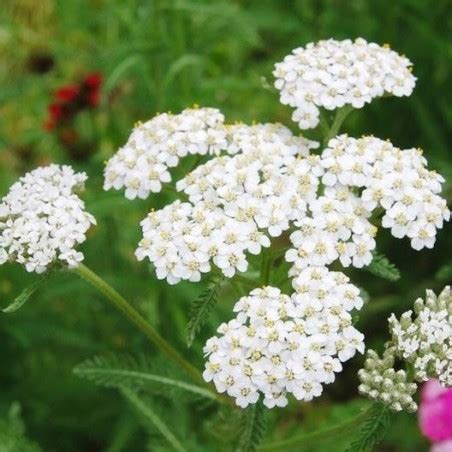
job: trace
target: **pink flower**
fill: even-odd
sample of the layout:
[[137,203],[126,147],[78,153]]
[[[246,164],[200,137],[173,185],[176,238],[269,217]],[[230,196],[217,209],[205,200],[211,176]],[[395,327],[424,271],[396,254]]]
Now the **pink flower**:
[[452,452],[452,388],[443,388],[438,381],[431,379],[423,386],[419,414],[419,419],[421,430],[425,436],[435,443],[431,450],[434,452]]
[[450,440],[448,440],[436,443],[431,447],[430,452],[452,452],[452,439]]

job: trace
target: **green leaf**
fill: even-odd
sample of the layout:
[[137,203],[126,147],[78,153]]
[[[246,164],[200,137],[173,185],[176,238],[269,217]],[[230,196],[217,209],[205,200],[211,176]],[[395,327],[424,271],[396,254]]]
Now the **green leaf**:
[[36,291],[48,278],[52,272],[48,271],[36,281],[24,289],[16,299],[8,306],[1,311],[4,313],[11,313],[15,312],[23,306]]
[[372,407],[367,418],[357,433],[357,435],[346,452],[371,452],[377,444],[383,439],[388,429],[390,421],[390,412],[388,408],[382,404],[375,403]]
[[186,336],[187,346],[190,347],[193,343],[202,326],[207,320],[209,314],[216,303],[218,298],[218,292],[224,280],[224,277],[216,278],[214,277],[210,282],[208,287],[192,305],[190,312],[190,319],[188,323]]
[[435,278],[439,281],[447,281],[445,282],[452,280],[452,264],[448,264],[441,266],[437,272],[436,271]]
[[264,419],[265,409],[261,401],[258,402],[249,406],[244,412],[243,429],[240,435],[238,445],[235,452],[252,452],[256,451],[263,437],[265,429],[265,423]]
[[9,409],[8,415],[4,418],[0,418],[0,452],[39,452],[41,451],[40,447],[25,436],[25,427],[20,412],[21,411],[20,406],[17,402],[14,402]]
[[167,72],[167,74],[164,80],[164,85],[167,87],[172,84],[177,77],[185,70],[190,67],[197,68],[209,68],[211,72],[215,72],[215,65],[205,57],[201,55],[191,54],[185,54],[172,63]]
[[374,406],[372,404],[369,408],[333,426],[325,428],[321,428],[312,432],[303,433],[287,439],[276,441],[266,443],[259,447],[259,451],[267,451],[278,452],[282,450],[286,452],[291,451],[307,451],[321,443],[328,442],[341,438],[345,438],[351,435],[358,430],[373,412]]
[[118,83],[132,67],[142,65],[142,56],[137,54],[132,54],[125,59],[120,62],[113,70],[110,74],[106,81],[104,85],[104,90],[107,94],[112,91]]
[[178,379],[161,375],[155,373],[155,366],[151,365],[147,360],[143,359],[139,360],[128,356],[124,356],[110,355],[112,356],[102,357],[98,356],[83,362],[74,368],[74,373],[79,377],[88,379],[98,385],[109,387],[125,387],[135,389],[139,388],[154,389],[161,393],[163,386],[167,395],[169,390],[181,392],[212,400],[216,400],[216,395],[208,390],[194,384],[188,383]]
[[122,388],[121,392],[123,395],[140,415],[154,427],[167,441],[171,445],[173,449],[179,452],[185,452],[186,450],[178,439],[166,424],[152,409],[149,403],[145,403],[133,390]]
[[400,279],[400,272],[398,268],[392,263],[388,259],[384,254],[375,253],[372,261],[366,269],[371,273],[384,279],[394,282]]

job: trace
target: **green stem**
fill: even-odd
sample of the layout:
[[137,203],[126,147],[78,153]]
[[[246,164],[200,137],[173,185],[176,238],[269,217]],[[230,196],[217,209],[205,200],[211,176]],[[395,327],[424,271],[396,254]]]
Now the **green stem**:
[[196,381],[206,385],[206,384],[199,371],[190,363],[157,332],[141,315],[133,306],[105,281],[83,264],[81,264],[73,270],[73,271],[89,283],[100,292],[129,320],[141,331],[146,335],[148,339],[180,367],[183,369]]
[[233,278],[233,282],[235,279],[235,281],[243,284],[253,289],[257,287],[258,287],[259,283],[251,279],[244,276],[242,276],[236,273]]
[[328,121],[325,117],[325,113],[321,111],[320,110],[319,120],[319,124],[320,130],[323,135],[326,135],[329,131],[330,127]]
[[331,126],[328,131],[325,135],[324,140],[324,146],[325,148],[329,140],[337,135],[343,122],[353,109],[353,107],[349,105],[345,105],[345,106],[337,110],[334,120]]
[[270,271],[273,260],[271,257],[270,252],[267,248],[262,254],[261,270],[260,277],[260,281],[262,285],[266,286],[269,284],[270,278]]
[[277,452],[282,451],[296,450],[298,451],[307,449],[323,440],[329,440],[333,438],[340,437],[352,432],[364,422],[372,411],[374,406],[373,403],[371,406],[354,417],[346,421],[340,423],[330,428],[320,429],[313,432],[295,436],[295,437],[285,440],[270,442],[262,446],[257,450],[262,451],[273,451]]

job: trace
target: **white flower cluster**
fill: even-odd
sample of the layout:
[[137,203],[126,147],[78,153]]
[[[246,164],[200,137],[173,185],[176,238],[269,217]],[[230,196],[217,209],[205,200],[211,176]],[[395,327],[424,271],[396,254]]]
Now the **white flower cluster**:
[[361,200],[360,209],[370,213],[377,208],[384,208],[385,214],[382,219],[382,226],[390,229],[393,236],[397,238],[409,237],[413,248],[418,250],[424,247],[432,248],[435,241],[436,230],[442,228],[444,220],[448,221],[451,217],[445,200],[439,196],[444,178],[437,173],[426,168],[427,162],[420,149],[401,150],[390,143],[374,137],[352,138],[344,134],[330,140],[326,149],[322,152],[320,165],[326,170],[321,182],[327,187],[347,187],[361,190]]
[[295,275],[302,269],[309,266],[319,266],[328,265],[339,258],[343,266],[353,265],[355,267],[360,268],[369,264],[373,258],[372,253],[376,246],[375,237],[377,230],[368,220],[370,213],[364,208],[362,200],[346,187],[327,187],[323,196],[309,202],[309,216],[294,223],[299,228],[289,236],[294,248],[289,249],[285,254],[286,261],[294,263],[290,274]]
[[373,137],[353,138],[342,135],[330,140],[327,147],[322,153],[317,165],[312,167],[312,172],[320,178],[325,188],[323,195],[308,201],[308,212],[306,217],[294,223],[299,229],[291,234],[290,238],[294,247],[286,252],[286,260],[294,264],[290,274],[296,274],[301,269],[311,265],[328,265],[338,258],[343,266],[352,265],[359,268],[370,264],[376,244],[375,239],[377,229],[368,219],[377,208],[383,209],[385,213],[382,219],[382,226],[391,229],[391,233],[397,238],[409,237],[413,248],[418,250],[424,247],[433,248],[437,230],[443,227],[443,222],[451,218],[445,200],[438,195],[441,191],[441,183],[445,181],[438,173],[426,169],[427,162],[419,149],[400,150],[389,142]]
[[50,264],[56,261],[61,261],[72,267],[76,266],[83,258],[83,254],[75,250],[76,245],[85,242],[85,234],[91,225],[96,223],[94,217],[85,211],[84,203],[74,192],[82,189],[87,176],[83,173],[75,173],[71,167],[67,166],[50,165],[33,170],[25,175],[11,187],[8,193],[0,202],[0,265],[8,261],[13,261],[25,266],[27,271],[41,273],[45,271]]
[[145,199],[152,193],[160,192],[163,184],[171,181],[171,176],[168,169],[177,166],[180,159],[190,154],[204,155],[209,154],[217,154],[226,147],[226,133],[223,125],[224,117],[219,110],[211,108],[193,108],[187,109],[176,115],[167,113],[161,114],[144,123],[139,123],[134,129],[126,144],[107,162],[104,173],[105,179],[104,190],[126,188],[125,195],[128,199],[140,198]]
[[417,388],[417,384],[410,381],[406,371],[401,369],[396,371],[394,368],[395,360],[395,351],[394,347],[390,347],[385,350],[381,359],[375,351],[369,349],[366,353],[366,358],[364,366],[358,373],[359,378],[361,383],[358,388],[359,393],[373,400],[378,401],[386,405],[393,411],[400,411],[405,410],[409,412],[413,412],[417,410],[417,405],[413,398]]
[[[452,387],[452,296],[450,286],[447,286],[438,297],[431,291],[427,291],[426,301],[419,299],[414,303],[415,319],[412,319],[412,311],[405,312],[398,321],[393,314],[388,320],[392,339],[385,344],[385,351],[381,360],[373,350],[367,350],[364,367],[358,373],[361,384],[359,388],[360,393],[385,404],[395,411],[405,410],[410,411],[415,411],[417,406],[412,397],[416,391],[418,384],[431,378],[437,378],[443,386]],[[406,363],[410,369],[410,373],[394,368],[396,361],[400,363]]]
[[358,290],[343,273],[329,271],[324,267],[304,269],[294,281],[295,293],[290,297],[281,293],[279,289],[272,287],[254,290],[247,296],[240,299],[235,306],[236,318],[218,327],[219,336],[214,336],[207,341],[204,351],[208,359],[203,375],[206,381],[213,381],[219,393],[225,392],[236,399],[236,404],[243,408],[257,401],[262,393],[264,404],[269,408],[288,405],[287,395],[292,394],[298,400],[308,401],[322,394],[322,385],[334,382],[336,373],[342,371],[342,363],[354,356],[356,350],[364,351],[363,335],[353,327],[349,311],[361,308],[363,303]]
[[155,265],[157,276],[161,279],[166,278],[171,285],[182,280],[199,281],[202,274],[211,271],[211,261],[228,277],[232,277],[236,271],[247,271],[248,264],[245,253],[259,254],[262,247],[270,247],[270,241],[263,231],[267,231],[271,237],[276,237],[289,228],[289,222],[305,215],[308,200],[315,200],[319,180],[311,171],[313,165],[318,165],[318,157],[308,157],[309,149],[318,144],[302,138],[293,136],[287,127],[271,124],[251,126],[230,126],[228,132],[228,152],[235,155],[217,157],[202,165],[176,184],[178,189],[187,193],[190,202],[176,202],[156,212],[152,212],[142,221],[143,237],[136,252],[138,260],[148,258]]
[[414,378],[418,381],[426,381],[430,378],[437,378],[443,386],[452,386],[452,296],[450,286],[447,286],[438,297],[431,290],[427,291],[425,303],[420,297],[414,304],[415,319],[412,319],[412,311],[406,311],[398,321],[394,315],[389,318],[389,325],[393,343],[398,355],[413,366]]
[[[259,255],[261,248],[271,245],[266,233],[272,237],[278,237],[293,224],[298,228],[289,236],[294,247],[286,252],[286,261],[293,263],[292,276],[308,266],[326,266],[339,259],[343,266],[363,267],[371,263],[377,229],[368,219],[378,207],[386,211],[381,223],[397,238],[410,236],[413,248],[433,247],[436,231],[451,217],[445,200],[439,196],[444,179],[436,173],[426,169],[426,160],[418,149],[400,150],[388,142],[374,137],[353,138],[343,135],[331,139],[320,156],[309,155],[309,150],[318,144],[294,135],[285,127],[275,124],[260,124],[255,126],[237,125],[227,127],[227,151],[229,155],[217,157],[200,166],[177,183],[177,188],[188,196],[189,202],[177,203],[152,213],[142,222],[143,238],[137,250],[139,260],[147,257],[154,263],[159,278],[166,278],[171,284],[183,280],[200,281],[201,274],[211,270],[211,261],[228,277],[247,269],[246,252]],[[317,194],[321,181],[324,187],[322,195]]]
[[387,46],[382,47],[374,43],[368,43],[361,37],[354,41],[348,40],[338,41],[331,39],[308,44],[305,48],[297,48],[281,62],[275,65],[274,75],[276,79],[275,86],[280,92],[280,102],[295,108],[292,119],[298,123],[301,129],[315,128],[319,124],[320,106],[330,111],[350,104],[353,108],[361,108],[375,98],[388,94],[399,96],[408,96],[412,93],[416,80],[411,71],[411,62],[405,57],[398,54]]

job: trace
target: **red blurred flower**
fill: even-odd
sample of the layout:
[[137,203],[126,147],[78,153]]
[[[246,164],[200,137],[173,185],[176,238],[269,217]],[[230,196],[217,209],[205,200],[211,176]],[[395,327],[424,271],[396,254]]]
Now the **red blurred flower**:
[[[72,121],[78,113],[86,109],[99,106],[100,100],[100,89],[103,79],[102,74],[98,72],[94,72],[85,76],[81,82],[65,85],[57,89],[54,94],[55,101],[48,106],[48,116],[43,125],[45,131],[51,131],[58,127],[58,128],[71,126]],[[70,141],[75,138],[63,136],[59,138],[65,143],[66,137]]]
[[103,79],[102,74],[98,72],[94,72],[92,73],[87,75],[84,79],[84,84],[89,88],[93,89],[97,89],[101,86]]
[[74,84],[70,85],[64,86],[58,89],[55,93],[55,97],[58,101],[70,103],[76,99],[80,92],[80,88],[78,84]]
[[53,102],[55,103],[51,103],[48,107],[48,111],[51,119],[55,121],[56,123],[63,115],[63,106],[59,103]]
[[99,105],[100,99],[100,92],[97,90],[89,93],[88,92],[87,98],[88,104],[93,107],[95,107]]

